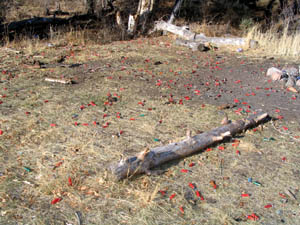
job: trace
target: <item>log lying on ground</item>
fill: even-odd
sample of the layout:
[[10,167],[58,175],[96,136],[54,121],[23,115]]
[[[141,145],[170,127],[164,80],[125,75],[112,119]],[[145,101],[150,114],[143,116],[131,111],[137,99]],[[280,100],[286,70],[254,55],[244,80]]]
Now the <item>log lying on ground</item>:
[[171,24],[170,24],[164,21],[159,21],[155,23],[154,31],[159,30],[167,31],[173,33],[177,35],[182,39],[183,39],[179,44],[185,45],[187,46],[191,46],[192,49],[197,49],[197,47],[200,43],[204,44],[205,43],[210,43],[217,46],[232,45],[237,46],[241,46],[250,45],[248,46],[252,48],[257,46],[257,42],[253,40],[248,41],[246,38],[235,38],[213,37],[208,37],[201,33],[202,34],[196,34],[189,30],[190,29],[186,26],[181,27]]
[[161,31],[167,31],[175,34],[186,40],[194,40],[196,34],[190,31],[188,27],[186,26],[181,27],[168,23],[164,21],[156,21],[155,24],[154,28],[151,32],[163,30]]
[[120,180],[138,174],[146,173],[151,174],[150,169],[161,165],[166,162],[182,158],[190,155],[205,149],[206,148],[223,140],[227,137],[232,137],[239,133],[240,133],[251,127],[257,126],[257,125],[265,120],[268,116],[268,114],[263,112],[258,113],[254,114],[245,119],[239,120],[204,133],[193,136],[179,142],[166,145],[167,146],[156,147],[152,149],[144,151],[135,156],[124,159],[117,163],[110,166],[110,169],[116,180]]
[[89,24],[91,24],[91,21],[97,21],[97,20],[96,16],[92,15],[76,15],[68,18],[64,18],[52,17],[51,18],[45,17],[36,17],[19,21],[9,23],[5,24],[0,24],[0,36],[6,34],[12,34],[17,33],[15,34],[21,33],[25,31],[29,33],[34,32],[36,32],[47,29],[48,31],[50,26],[56,27],[57,26],[64,26],[68,25],[77,26],[82,26],[86,27]]

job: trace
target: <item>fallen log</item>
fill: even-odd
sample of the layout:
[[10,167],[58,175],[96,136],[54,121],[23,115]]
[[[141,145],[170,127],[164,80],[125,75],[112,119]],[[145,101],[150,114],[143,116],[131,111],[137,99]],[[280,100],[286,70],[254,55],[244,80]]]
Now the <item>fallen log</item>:
[[49,31],[50,26],[51,27],[56,27],[61,26],[66,27],[71,25],[72,26],[76,27],[80,26],[86,28],[88,24],[89,25],[92,26],[92,25],[91,21],[95,21],[96,24],[97,20],[97,17],[92,15],[76,15],[68,18],[48,17],[36,17],[29,19],[22,20],[4,24],[0,24],[0,37],[6,34],[9,34],[13,36],[16,34],[26,34],[43,33],[43,31]]
[[220,46],[228,45],[241,46],[250,45],[247,47],[253,48],[257,46],[257,41],[253,40],[250,40],[250,41],[245,38],[231,37],[226,38],[224,37],[208,37],[203,34],[204,33],[198,34],[197,34],[189,30],[188,26],[183,26],[181,27],[168,23],[164,21],[157,21],[155,24],[154,30],[151,32],[160,30],[165,31],[167,31],[173,33],[177,35],[181,38],[181,42],[179,38],[178,44],[184,45],[189,47],[193,49],[197,49],[197,48],[200,43],[204,44],[205,43],[210,43],[219,47]]
[[210,131],[196,135],[192,137],[189,137],[182,141],[175,143],[168,144],[168,145],[145,150],[139,153],[138,155],[123,159],[117,163],[110,166],[110,169],[113,175],[116,180],[121,180],[128,177],[135,175],[144,173],[151,174],[152,172],[150,169],[161,165],[166,162],[182,158],[203,150],[212,145],[220,142],[226,138],[235,136],[237,134],[257,125],[265,120],[268,116],[268,114],[263,112],[258,113],[254,114],[245,119],[242,119],[214,129]]
[[150,33],[161,30],[163,31],[167,31],[175,34],[186,40],[194,40],[196,34],[190,31],[188,27],[186,26],[181,27],[168,23],[164,21],[156,21],[155,24],[154,28]]

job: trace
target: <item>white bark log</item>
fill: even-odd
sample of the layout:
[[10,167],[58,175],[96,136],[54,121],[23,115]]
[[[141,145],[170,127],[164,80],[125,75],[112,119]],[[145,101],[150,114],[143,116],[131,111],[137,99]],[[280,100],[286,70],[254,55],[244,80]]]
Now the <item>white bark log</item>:
[[175,34],[179,36],[184,39],[189,40],[194,40],[195,36],[195,33],[191,32],[188,27],[184,26],[185,27],[181,27],[171,24],[170,24],[164,21],[159,21],[155,23],[154,31],[155,30],[161,30],[170,32]]
[[190,137],[182,141],[144,151],[135,156],[122,160],[118,163],[114,164],[110,167],[112,173],[117,181],[137,174],[146,173],[151,173],[150,169],[159,166],[166,162],[182,158],[200,151],[205,149],[213,144],[215,144],[223,140],[227,137],[232,137],[239,133],[240,133],[251,127],[256,126],[263,121],[268,117],[267,113],[259,112],[261,113],[254,114],[245,119],[236,121],[232,123],[225,125],[207,132]]
[[245,38],[235,38],[213,37],[208,37],[201,33],[202,34],[196,34],[189,30],[189,28],[185,26],[181,27],[171,24],[168,23],[164,21],[158,21],[156,23],[153,31],[160,30],[167,31],[175,34],[179,36],[181,38],[185,40],[183,41],[177,41],[177,44],[179,44],[187,46],[192,46],[189,48],[196,49],[198,48],[199,43],[212,43],[212,44],[220,47],[221,46],[233,45],[234,46],[245,46],[250,45],[247,47],[253,48],[257,46],[257,42],[253,40],[250,40],[250,42]]

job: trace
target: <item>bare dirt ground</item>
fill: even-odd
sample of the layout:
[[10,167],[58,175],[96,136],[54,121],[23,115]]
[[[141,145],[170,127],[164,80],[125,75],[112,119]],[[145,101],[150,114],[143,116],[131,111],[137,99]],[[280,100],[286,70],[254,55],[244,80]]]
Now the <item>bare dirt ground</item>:
[[[0,224],[256,224],[300,224],[300,160],[299,156],[300,130],[300,106],[298,94],[286,91],[282,84],[269,81],[264,73],[271,66],[281,67],[287,64],[297,66],[295,62],[273,59],[251,57],[246,53],[235,53],[226,51],[192,52],[188,49],[173,45],[172,39],[164,38],[141,39],[125,42],[117,42],[107,45],[50,45],[42,43],[28,51],[17,53],[4,48],[0,49],[0,97]],[[195,155],[161,166],[167,172],[158,176],[140,176],[119,182],[113,181],[107,168],[109,164],[148,148],[166,144],[184,138],[188,129],[195,134],[219,127],[225,113],[233,120],[244,118],[256,110],[267,111],[274,119],[227,142],[207,149]],[[75,83],[66,85],[59,83],[46,82],[44,78],[71,79]],[[196,189],[202,194],[197,196]]]

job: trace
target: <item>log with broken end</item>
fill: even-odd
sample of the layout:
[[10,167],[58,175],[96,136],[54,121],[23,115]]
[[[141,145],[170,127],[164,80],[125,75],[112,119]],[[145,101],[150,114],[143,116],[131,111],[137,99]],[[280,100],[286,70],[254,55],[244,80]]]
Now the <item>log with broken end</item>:
[[188,137],[184,140],[176,143],[172,143],[165,146],[157,147],[151,149],[147,149],[135,156],[129,157],[127,159],[123,159],[117,163],[110,166],[111,171],[116,180],[120,180],[129,177],[139,174],[145,173],[147,174],[151,173],[150,169],[161,165],[167,162],[185,157],[195,153],[223,140],[227,137],[232,137],[239,133],[240,133],[251,127],[257,126],[257,125],[265,120],[268,116],[268,114],[263,112],[258,113],[254,114],[245,119],[239,120],[223,126],[219,127],[207,132],[196,135],[192,137]]

